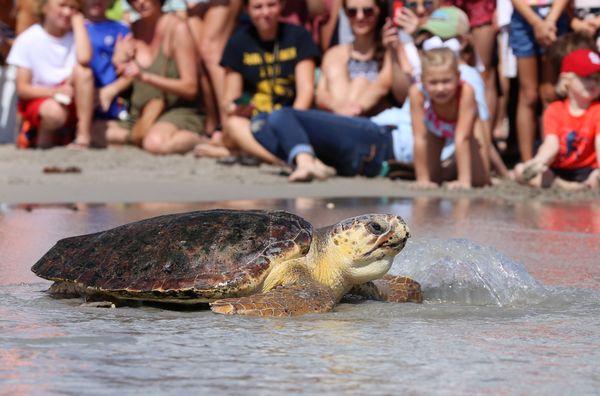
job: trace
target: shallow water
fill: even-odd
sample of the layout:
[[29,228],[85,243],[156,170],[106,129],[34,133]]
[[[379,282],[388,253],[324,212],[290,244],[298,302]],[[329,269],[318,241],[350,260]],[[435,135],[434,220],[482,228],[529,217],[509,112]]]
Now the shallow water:
[[[420,198],[416,199],[347,199],[333,200],[243,201],[202,204],[83,205],[47,207],[3,207],[0,211],[0,394],[108,394],[179,393],[260,394],[326,394],[473,393],[596,394],[600,388],[600,240],[600,203],[507,205],[501,202]],[[219,316],[207,311],[185,312],[144,308],[94,309],[79,306],[79,300],[53,300],[41,292],[50,284],[34,276],[28,268],[60,238],[104,229],[154,215],[215,207],[282,208],[301,214],[320,227],[365,212],[400,213],[410,225],[412,237],[391,271],[410,275],[422,283],[427,299],[424,304],[391,304],[372,302],[339,305],[334,312],[289,319],[268,319]]]

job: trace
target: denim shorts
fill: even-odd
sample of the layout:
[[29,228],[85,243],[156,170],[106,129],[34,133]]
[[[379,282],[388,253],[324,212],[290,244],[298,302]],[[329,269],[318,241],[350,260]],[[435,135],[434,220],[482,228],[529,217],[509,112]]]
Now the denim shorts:
[[[536,42],[533,27],[526,21],[522,15],[515,10],[512,15],[510,25],[509,44],[513,51],[515,57],[529,57],[542,55],[545,49]],[[563,13],[557,21],[557,27],[558,37],[564,34],[568,31],[569,23],[567,14]],[[541,18],[545,18],[550,10],[550,6],[531,7]]]

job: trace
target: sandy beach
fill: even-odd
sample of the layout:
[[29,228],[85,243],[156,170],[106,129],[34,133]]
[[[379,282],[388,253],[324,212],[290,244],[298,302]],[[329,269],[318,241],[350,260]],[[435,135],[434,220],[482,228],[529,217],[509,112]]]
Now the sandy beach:
[[[444,188],[433,190],[417,190],[411,182],[384,178],[369,179],[362,177],[346,178],[336,177],[326,181],[294,184],[289,183],[278,167],[263,165],[256,167],[220,165],[211,159],[198,159],[190,155],[154,156],[133,147],[118,147],[105,150],[93,150],[81,151],[58,148],[46,150],[18,150],[12,145],[0,145],[0,202],[7,204],[22,203],[55,203],[78,202],[86,203],[133,202],[196,202],[220,200],[307,197],[371,197],[375,196],[406,197],[425,195],[443,197],[501,198],[510,201],[534,200],[545,201],[587,201],[600,199],[600,191],[586,191],[568,192],[556,189],[538,190],[522,186],[512,182],[501,182],[491,187],[462,191],[450,191]],[[44,167],[78,167],[82,172],[69,174],[44,174]]]

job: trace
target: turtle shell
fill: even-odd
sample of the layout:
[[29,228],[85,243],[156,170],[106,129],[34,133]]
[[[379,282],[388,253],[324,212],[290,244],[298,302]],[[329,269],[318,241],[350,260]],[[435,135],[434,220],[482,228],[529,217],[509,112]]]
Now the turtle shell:
[[299,216],[283,211],[210,210],[160,216],[124,225],[102,232],[63,239],[59,241],[32,267],[32,271],[40,277],[51,280],[72,282],[85,289],[103,292],[124,298],[159,300],[171,297],[176,300],[208,300],[224,297],[251,294],[254,288],[263,281],[272,266],[282,261],[303,256],[309,251],[313,232],[312,225]]

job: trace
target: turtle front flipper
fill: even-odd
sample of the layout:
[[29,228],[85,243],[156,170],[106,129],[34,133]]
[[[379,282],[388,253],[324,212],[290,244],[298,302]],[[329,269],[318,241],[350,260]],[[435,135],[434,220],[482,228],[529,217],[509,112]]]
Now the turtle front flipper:
[[380,301],[395,302],[412,302],[421,303],[423,300],[420,284],[410,278],[403,276],[396,276],[387,274],[381,279],[358,285],[352,288],[348,294],[360,296],[364,298]]
[[319,313],[331,311],[336,303],[335,296],[331,290],[314,282],[307,281],[300,283],[296,283],[283,286],[279,286],[267,292],[239,298],[231,298],[216,300],[210,304],[211,311],[222,314],[237,314],[255,316],[271,316],[275,317],[294,316],[312,313]]

